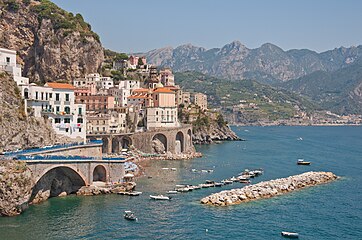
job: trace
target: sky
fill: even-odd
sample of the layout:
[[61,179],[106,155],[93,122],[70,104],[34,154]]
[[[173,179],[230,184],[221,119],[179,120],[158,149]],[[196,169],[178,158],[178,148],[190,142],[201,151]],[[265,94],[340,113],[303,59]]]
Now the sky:
[[208,49],[222,46],[237,39],[248,48],[256,48],[265,43],[272,43],[285,50],[294,49],[308,49],[321,52],[343,46],[346,47],[362,45],[362,1],[357,0],[205,0],[51,0],[62,8],[73,13],[81,13],[85,20],[91,24],[94,31],[99,34],[104,47],[115,51],[130,53],[144,52],[154,49],[169,46],[175,47],[188,43]]

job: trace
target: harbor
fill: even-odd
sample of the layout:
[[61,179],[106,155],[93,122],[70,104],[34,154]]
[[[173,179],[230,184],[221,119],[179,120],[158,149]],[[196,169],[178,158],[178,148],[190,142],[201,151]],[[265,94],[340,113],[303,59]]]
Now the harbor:
[[[143,192],[138,196],[107,194],[90,197],[70,195],[66,197],[52,198],[40,204],[31,206],[21,215],[14,218],[0,218],[1,237],[5,239],[48,239],[52,237],[47,232],[57,231],[58,239],[65,239],[69,236],[85,239],[111,238],[116,239],[138,239],[153,238],[172,239],[187,239],[191,237],[199,239],[223,239],[227,238],[242,239],[284,239],[280,232],[299,233],[299,239],[309,240],[318,239],[359,239],[360,232],[351,229],[360,229],[362,212],[359,206],[359,200],[362,193],[359,187],[362,182],[359,165],[361,153],[360,146],[361,129],[357,127],[328,128],[324,127],[244,127],[234,128],[237,133],[244,136],[249,141],[241,142],[229,142],[207,146],[199,146],[197,150],[202,153],[204,157],[191,160],[171,161],[160,160],[142,162],[142,169],[145,175],[136,178],[136,191]],[[246,186],[245,184],[235,182],[218,187],[212,187],[174,194],[166,193],[179,185],[196,185],[210,181],[220,182],[242,173],[247,168],[251,170],[263,167],[264,174],[251,179],[252,184],[301,174],[307,171],[331,171],[342,178],[337,181],[289,193],[280,196],[227,207],[217,207],[201,204],[200,199],[218,192]],[[164,195],[171,196],[171,200],[152,200],[149,195]],[[139,221],[124,219],[125,211],[132,211]],[[301,166],[296,164],[298,157],[313,163],[308,166]],[[192,172],[192,169],[203,170],[215,170],[211,173]],[[275,151],[264,147],[270,143]],[[338,141],[328,141],[338,135]],[[297,141],[298,136],[303,136],[303,141]],[[31,233],[21,229],[32,229]],[[329,142],[327,146],[321,147],[325,142]]]

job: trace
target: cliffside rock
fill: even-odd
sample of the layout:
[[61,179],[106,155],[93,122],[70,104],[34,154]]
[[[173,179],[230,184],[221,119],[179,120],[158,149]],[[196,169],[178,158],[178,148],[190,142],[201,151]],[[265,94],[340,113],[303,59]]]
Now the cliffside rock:
[[31,193],[33,182],[32,183],[31,171],[29,170],[24,162],[14,161],[9,161],[1,160],[0,163],[0,216],[12,216],[20,214],[27,206]]
[[50,145],[69,142],[70,140],[64,137],[57,136],[50,124],[46,119],[27,116],[24,109],[24,104],[17,86],[11,75],[1,72],[0,73],[0,153],[4,150],[13,150],[34,147],[40,147],[46,145]]
[[23,75],[29,77],[31,82],[42,82],[60,80],[72,80],[77,77],[81,77],[88,73],[98,72],[104,57],[103,50],[98,35],[91,31],[90,25],[85,22],[80,14],[74,15],[59,8],[54,4],[47,0],[37,1],[14,1],[17,8],[9,7],[9,1],[1,0],[0,9],[0,47],[12,49],[17,51],[20,57],[19,62],[24,65],[23,71]]
[[228,125],[220,126],[216,124],[214,124],[209,127],[204,126],[199,128],[195,129],[193,133],[193,143],[196,144],[207,144],[218,141],[237,141],[241,140],[230,128]]
[[155,153],[161,154],[165,153],[165,147],[163,143],[158,139],[156,139],[152,141],[152,149],[153,149]]

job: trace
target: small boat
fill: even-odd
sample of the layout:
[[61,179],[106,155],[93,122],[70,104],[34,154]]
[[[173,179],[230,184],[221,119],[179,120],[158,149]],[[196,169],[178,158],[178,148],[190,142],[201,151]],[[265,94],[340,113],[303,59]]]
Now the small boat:
[[223,180],[221,181],[224,185],[228,184],[232,184],[234,182],[230,180]]
[[131,221],[137,221],[138,219],[132,211],[125,211],[125,213],[124,218]]
[[208,173],[213,173],[215,171],[213,170],[207,170]]
[[194,172],[198,172],[198,170],[197,169],[193,169],[190,171]]
[[304,139],[301,137],[300,137],[296,140],[301,141]]
[[177,194],[179,192],[175,190],[171,190],[166,193],[171,194]]
[[238,182],[246,184],[250,184],[251,182],[251,181],[246,179],[242,179]]
[[215,187],[220,187],[224,185],[223,183],[215,183],[215,185],[214,183]]
[[195,190],[201,189],[201,186],[200,185],[196,185],[191,187]]
[[168,170],[170,168],[165,168],[167,167],[163,168],[161,169],[163,170]]
[[132,192],[119,192],[116,194],[121,195],[136,196],[138,196],[142,194],[142,192],[134,191]]
[[209,171],[207,170],[201,170],[202,173],[207,173]]
[[193,190],[188,187],[183,187],[185,188],[179,188],[178,187],[177,192],[187,192]]
[[284,237],[291,238],[299,238],[299,234],[294,232],[287,232],[283,231],[282,233],[281,231],[281,235]]
[[214,185],[208,184],[201,184],[199,185],[203,188],[208,188]]
[[172,171],[177,171],[177,168],[171,168]]
[[156,200],[170,200],[171,198],[169,196],[159,195],[150,195],[150,198]]
[[238,179],[234,177],[230,178],[230,182],[231,181],[235,182],[238,181]]
[[205,183],[208,184],[215,184],[215,181],[210,180],[206,180]]
[[304,161],[304,159],[298,159],[297,164],[298,165],[309,165],[312,163],[310,162]]
[[175,188],[183,188],[187,186],[183,184],[179,184],[175,186],[177,187]]

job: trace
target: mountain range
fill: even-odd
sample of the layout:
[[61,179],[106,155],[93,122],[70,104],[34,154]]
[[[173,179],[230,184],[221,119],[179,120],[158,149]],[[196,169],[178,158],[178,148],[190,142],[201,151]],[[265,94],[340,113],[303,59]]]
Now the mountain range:
[[338,70],[347,66],[362,58],[362,45],[349,47],[349,48],[342,47],[320,53],[306,49],[297,50],[296,49],[285,51],[279,47],[270,43],[263,44],[261,47],[253,49],[248,48],[238,41],[234,41],[220,48],[206,49],[202,47],[197,47],[190,44],[182,45],[176,48],[168,47],[152,50],[144,54],[149,62],[156,65],[166,67],[171,67],[175,72],[192,71],[196,71],[208,75],[221,78],[234,80],[251,79],[266,83],[273,83],[295,79],[320,70],[329,72]]
[[339,114],[362,114],[362,45],[347,48],[342,47],[320,53],[306,49],[285,51],[275,45],[267,43],[256,49],[249,49],[237,40],[220,48],[206,49],[188,44],[173,48],[169,47],[153,50],[144,54],[150,63],[166,67],[171,67],[175,72],[195,71],[224,80],[226,85],[231,84],[227,80],[234,82],[234,86],[238,86],[241,80],[252,80],[279,88],[288,90],[306,98],[323,109],[332,111]]

